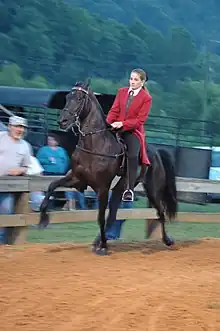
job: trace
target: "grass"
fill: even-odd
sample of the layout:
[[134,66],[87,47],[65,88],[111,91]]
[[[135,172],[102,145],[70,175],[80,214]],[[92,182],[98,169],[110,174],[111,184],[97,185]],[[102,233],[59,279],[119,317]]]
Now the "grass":
[[[49,225],[47,229],[43,230],[39,230],[30,226],[28,233],[28,241],[35,243],[44,243],[67,242],[91,242],[94,238],[98,231],[98,227],[96,222],[83,222],[79,223],[75,223],[55,224]],[[220,238],[220,224],[214,223],[187,223],[181,222],[179,223],[167,224],[167,228],[170,234],[176,239],[180,239],[184,240],[189,239],[196,239],[206,237]],[[122,236],[125,241],[135,241],[144,240],[145,230],[145,220],[135,220],[133,221],[127,221],[122,228]],[[179,203],[179,211],[192,212],[207,212],[220,213],[220,204],[199,205]],[[147,205],[141,197],[134,205],[138,208],[144,207]]]

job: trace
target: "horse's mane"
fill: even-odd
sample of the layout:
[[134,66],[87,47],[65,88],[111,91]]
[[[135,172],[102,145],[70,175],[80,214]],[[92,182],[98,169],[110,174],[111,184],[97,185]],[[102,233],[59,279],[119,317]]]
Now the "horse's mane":
[[89,86],[89,90],[87,86],[87,85],[80,82],[78,82],[74,85],[80,87],[81,87],[87,90],[88,90],[89,95],[90,99],[94,102],[102,117],[103,121],[104,122],[106,126],[108,126],[106,122],[106,116],[99,102],[91,88]]
[[95,105],[97,109],[98,110],[104,125],[108,131],[109,135],[108,137],[112,137],[114,139],[114,143],[116,143],[118,140],[114,131],[108,129],[111,129],[111,127],[106,121],[106,116],[99,102],[91,88],[90,89],[89,84],[85,84],[81,82],[77,82],[75,85],[76,87],[80,87],[86,90],[87,91],[91,101],[94,102]]

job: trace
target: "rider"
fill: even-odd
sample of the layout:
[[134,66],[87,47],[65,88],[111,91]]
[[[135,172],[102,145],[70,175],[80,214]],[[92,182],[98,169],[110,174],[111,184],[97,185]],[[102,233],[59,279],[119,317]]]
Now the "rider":
[[134,201],[134,188],[137,176],[137,172],[139,164],[139,152],[141,155],[142,170],[145,174],[150,162],[147,156],[145,139],[144,124],[148,116],[152,102],[152,98],[146,88],[144,87],[145,83],[148,79],[147,75],[143,69],[133,69],[131,72],[129,82],[129,88],[120,88],[117,94],[113,104],[107,116],[106,121],[115,129],[119,129],[127,147],[128,163],[128,187],[123,194],[122,199],[124,201]]

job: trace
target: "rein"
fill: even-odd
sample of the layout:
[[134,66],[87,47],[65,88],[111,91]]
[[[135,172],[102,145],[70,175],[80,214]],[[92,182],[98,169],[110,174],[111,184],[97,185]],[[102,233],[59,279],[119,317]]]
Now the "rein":
[[110,155],[109,154],[107,155],[108,154],[96,153],[91,151],[87,149],[85,149],[81,147],[78,145],[76,145],[76,149],[78,149],[89,154],[95,155],[99,156],[113,158],[117,158],[115,159],[119,158],[119,157],[124,155],[124,152],[118,154]]
[[79,134],[83,137],[86,137],[87,136],[96,134],[108,131],[109,131],[113,130],[111,128],[107,128],[94,131],[84,132],[81,130],[80,120],[79,122],[79,116],[77,115],[74,125],[78,128],[79,133],[75,132],[74,129],[73,125],[72,128],[72,130],[75,136],[79,135]]
[[[80,114],[83,109],[85,105],[85,103],[84,101],[83,107],[77,112],[75,122],[72,126],[72,130],[75,135],[79,135],[79,134],[83,137],[90,136],[96,134],[101,133],[112,130],[111,128],[107,128],[94,131],[84,132],[81,130],[80,115]],[[86,153],[99,156],[113,158],[119,158],[119,157],[124,155],[124,151],[118,154],[111,155],[93,152],[91,150],[80,147],[82,146],[76,145],[76,149],[80,150]],[[89,92],[81,87],[73,87],[72,91],[73,90],[78,90],[84,92],[87,96],[90,101],[91,101],[90,97],[89,96]],[[78,128],[78,132],[80,133],[75,132],[74,127],[74,125]]]

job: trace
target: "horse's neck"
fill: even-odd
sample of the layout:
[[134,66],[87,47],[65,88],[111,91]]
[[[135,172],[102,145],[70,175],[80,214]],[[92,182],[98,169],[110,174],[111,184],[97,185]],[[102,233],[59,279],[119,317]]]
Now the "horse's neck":
[[85,132],[87,132],[103,130],[107,127],[106,123],[103,118],[100,112],[98,111],[91,111],[88,115],[84,121],[82,126]]
[[[83,146],[85,148],[94,149],[94,148],[99,150],[103,145],[104,141],[109,145],[113,145],[117,144],[117,142],[113,135],[107,129],[107,125],[105,119],[102,117],[104,117],[99,110],[93,109],[86,118],[83,122],[81,128],[82,132],[86,134],[91,132],[92,134],[87,135],[84,137],[80,136],[79,144]],[[102,142],[101,144],[100,146],[100,142]]]

